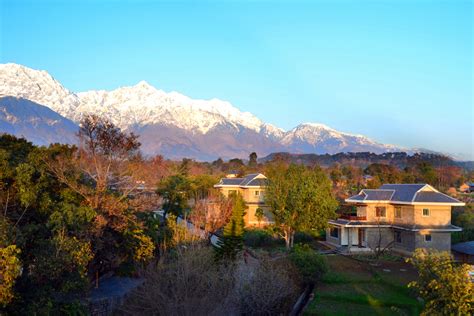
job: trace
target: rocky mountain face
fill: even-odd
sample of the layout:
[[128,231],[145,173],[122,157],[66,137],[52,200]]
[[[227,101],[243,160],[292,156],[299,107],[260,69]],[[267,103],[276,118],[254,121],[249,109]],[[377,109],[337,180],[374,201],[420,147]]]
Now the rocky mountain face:
[[0,133],[6,133],[26,138],[36,144],[41,145],[47,145],[51,143],[75,143],[78,127],[75,123],[68,119],[63,117],[49,108],[31,101],[25,99],[14,97],[0,97]]
[[[32,104],[41,105],[48,108],[63,119],[64,128],[62,133],[47,137],[46,133],[55,129],[43,129],[41,140],[47,142],[48,139],[69,143],[74,141],[72,130],[77,130],[77,125],[73,129],[71,124],[78,124],[83,116],[92,113],[105,116],[122,129],[139,134],[143,152],[149,155],[160,154],[168,158],[176,158],[189,157],[201,160],[210,160],[218,158],[248,157],[249,152],[255,151],[260,156],[279,151],[287,151],[297,153],[327,153],[369,151],[377,153],[403,150],[394,146],[381,144],[363,136],[339,132],[322,124],[308,123],[302,124],[289,131],[284,130],[262,121],[249,112],[242,112],[230,103],[219,99],[203,100],[192,99],[176,92],[165,92],[155,88],[144,81],[130,87],[122,87],[112,91],[91,91],[76,93],[69,91],[45,71],[34,70],[17,64],[0,64],[0,97],[15,97],[18,101],[9,104],[8,112],[27,113],[31,112],[29,119],[32,123],[34,116],[39,121],[49,122],[45,111],[32,111]],[[6,115],[0,117],[0,131],[18,134],[20,127],[13,128],[17,123],[9,120]],[[24,122],[21,129],[24,136],[35,142],[39,141],[33,138],[35,126]],[[25,133],[29,128],[31,133]]]

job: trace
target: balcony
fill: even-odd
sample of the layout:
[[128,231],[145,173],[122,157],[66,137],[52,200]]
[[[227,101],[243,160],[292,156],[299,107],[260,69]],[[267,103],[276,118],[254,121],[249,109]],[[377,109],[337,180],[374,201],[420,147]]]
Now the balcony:
[[366,221],[367,219],[367,217],[365,216],[360,216],[348,214],[343,214],[339,216],[340,219],[344,219],[352,221]]

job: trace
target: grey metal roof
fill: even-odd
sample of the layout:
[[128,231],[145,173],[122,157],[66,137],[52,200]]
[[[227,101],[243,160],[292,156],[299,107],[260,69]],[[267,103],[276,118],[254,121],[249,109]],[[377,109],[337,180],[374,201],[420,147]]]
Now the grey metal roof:
[[241,178],[222,178],[219,184],[224,185],[234,185],[238,186],[244,180]]
[[266,186],[268,182],[268,180],[263,178],[257,178],[259,179],[254,179],[247,184],[247,186]]
[[[408,203],[416,202],[419,203],[463,203],[458,200],[448,196],[440,192],[436,191],[431,187],[425,184],[384,184],[378,189],[364,189],[357,195],[351,197],[347,200],[354,202],[368,202],[381,201],[397,203],[397,202]],[[422,190],[425,186],[428,191]]]
[[256,177],[261,174],[258,173],[254,173],[256,174],[251,174],[247,175],[243,178],[222,178],[218,184],[216,186],[226,185],[231,186],[263,186],[267,185],[267,181],[269,181],[265,178],[256,178]]
[[452,246],[451,249],[457,252],[466,254],[470,255],[474,255],[474,241],[469,241],[467,242],[459,243]]
[[366,195],[364,200],[372,200],[376,201],[383,200],[390,200],[393,195],[395,191],[393,190],[370,189],[365,189],[361,191]]
[[378,189],[395,190],[395,194],[393,196],[391,200],[394,201],[407,202],[411,202],[413,199],[416,192],[423,188],[426,184],[384,184]]
[[353,200],[362,201],[365,199],[366,195],[360,194],[358,195],[356,195],[349,198],[349,199]]
[[249,184],[255,177],[259,175],[260,174],[257,173],[253,174],[249,174],[244,177],[244,179],[240,185],[242,186],[246,186],[249,185]]
[[426,202],[447,203],[459,203],[460,201],[439,192],[431,192],[425,191],[427,192],[420,191],[416,196],[414,200],[414,202]]

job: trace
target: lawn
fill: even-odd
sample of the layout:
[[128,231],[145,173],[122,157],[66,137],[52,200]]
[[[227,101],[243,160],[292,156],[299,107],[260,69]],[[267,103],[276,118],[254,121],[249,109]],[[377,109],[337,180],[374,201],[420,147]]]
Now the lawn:
[[377,266],[373,266],[366,262],[361,262],[339,255],[327,256],[330,267],[330,271],[316,288],[314,292],[314,299],[310,302],[305,310],[303,315],[418,315],[422,307],[406,286],[409,281],[416,279],[416,273],[410,266],[403,262],[383,261]]

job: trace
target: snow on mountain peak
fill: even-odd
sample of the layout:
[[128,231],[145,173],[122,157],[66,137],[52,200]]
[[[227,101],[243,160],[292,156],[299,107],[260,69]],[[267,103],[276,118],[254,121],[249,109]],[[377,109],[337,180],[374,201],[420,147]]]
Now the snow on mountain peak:
[[[372,151],[377,152],[393,150],[397,147],[377,143],[366,137],[340,132],[320,123],[303,123],[287,132],[275,126],[265,123],[249,112],[242,112],[227,101],[214,98],[208,100],[194,99],[175,91],[167,92],[157,89],[144,80],[132,86],[125,86],[109,91],[103,90],[74,93],[65,88],[45,71],[38,71],[18,64],[9,64],[0,64],[0,96],[12,96],[26,99],[48,107],[63,116],[77,123],[84,115],[92,113],[106,117],[123,129],[136,130],[150,126],[179,128],[193,135],[197,134],[204,135],[216,130],[234,135],[236,142],[233,146],[244,146],[253,140],[247,139],[238,139],[239,135],[246,137],[248,131],[256,132],[255,144],[262,144],[266,142],[275,146],[282,146],[295,152],[314,152],[322,150],[333,153],[343,151]],[[153,137],[153,142],[158,138]]]
[[10,63],[5,64],[0,64],[0,96],[14,96],[28,99],[37,103],[45,105],[64,116],[71,111],[71,108],[75,108],[80,102],[76,95],[65,88],[46,71],[39,71],[21,65]]
[[259,132],[263,124],[260,120],[248,112],[242,112],[228,102],[217,99],[205,100],[195,100],[176,92],[167,93],[154,87],[144,80],[133,86],[121,87],[111,91],[89,91],[75,94],[66,89],[45,71],[40,71],[12,63],[13,64],[0,64],[0,95],[10,95],[24,98],[49,107],[60,114],[77,122],[86,114],[93,113],[107,117],[120,127],[126,129],[137,125],[156,124],[173,125],[196,132],[205,133],[220,125],[231,124],[236,130],[241,126]]

